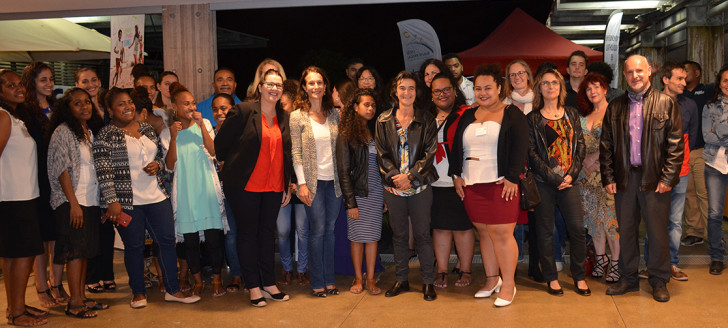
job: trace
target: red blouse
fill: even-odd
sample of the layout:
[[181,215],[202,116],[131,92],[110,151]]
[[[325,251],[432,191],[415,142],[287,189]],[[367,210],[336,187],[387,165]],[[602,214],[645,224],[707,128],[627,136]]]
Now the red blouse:
[[276,116],[273,120],[273,125],[269,127],[265,116],[261,114],[262,118],[262,137],[260,150],[255,168],[246,185],[245,190],[251,192],[284,192],[284,187],[283,152],[282,135]]

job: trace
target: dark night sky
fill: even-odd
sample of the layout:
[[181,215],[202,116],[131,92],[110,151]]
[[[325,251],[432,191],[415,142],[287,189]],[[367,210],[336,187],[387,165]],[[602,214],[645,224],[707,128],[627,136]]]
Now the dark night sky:
[[237,72],[239,84],[238,93],[242,95],[253,75],[255,68],[263,58],[270,57],[281,62],[289,78],[299,79],[301,70],[310,64],[317,64],[330,69],[329,77],[333,82],[343,78],[344,62],[351,57],[361,57],[367,64],[376,67],[384,79],[388,79],[404,68],[401,44],[396,22],[415,18],[427,21],[437,32],[443,53],[458,52],[471,48],[487,37],[516,7],[520,8],[542,23],[546,21],[552,4],[551,0],[485,0],[481,1],[467,1],[364,5],[309,7],[223,11],[217,12],[217,25],[221,27],[270,39],[267,48],[256,49],[218,50],[219,67],[231,67]]

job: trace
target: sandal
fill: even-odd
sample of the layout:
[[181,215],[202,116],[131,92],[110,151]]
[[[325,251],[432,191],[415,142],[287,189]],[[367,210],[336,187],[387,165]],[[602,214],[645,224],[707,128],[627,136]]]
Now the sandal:
[[340,293],[338,289],[337,288],[333,288],[329,289],[330,288],[325,288],[325,293],[331,295],[339,295]]
[[605,280],[606,280],[607,283],[618,283],[621,278],[621,274],[619,273],[618,266],[618,261],[613,261],[611,266],[610,266],[608,274]]
[[438,277],[434,282],[434,286],[440,288],[447,288],[448,286],[448,273],[446,272],[440,272],[439,274],[438,272]]
[[[37,291],[36,289],[39,299],[40,303],[41,301],[41,306],[48,308],[53,307],[58,305],[58,301],[54,298],[49,288],[43,291]],[[45,297],[49,298],[44,300],[44,296]],[[43,302],[45,301],[46,303]]]
[[95,284],[91,284],[86,286],[87,291],[91,293],[101,293],[104,291],[105,287],[106,286],[101,286],[101,285],[97,283]]
[[192,295],[200,296],[204,288],[204,283],[200,283],[199,285],[197,284],[196,283],[192,289]]
[[233,277],[233,278],[230,284],[226,286],[227,293],[228,292],[236,292],[240,291],[241,284],[242,282],[242,278],[240,277]]
[[[86,307],[87,307],[91,310],[96,310],[96,311],[109,309],[110,306],[108,304],[97,302],[96,300],[90,299],[85,299],[83,301]],[[93,303],[93,306],[89,306],[89,303]]]
[[[459,279],[454,284],[458,287],[466,287],[471,285],[472,281],[472,272],[470,272],[460,271],[459,275]],[[463,279],[463,278],[467,274],[466,278],[468,279]]]
[[309,280],[305,273],[303,273],[299,272],[298,274],[297,272],[297,279],[299,286],[305,286],[309,284]]
[[319,291],[313,290],[312,293],[313,296],[317,297],[326,298],[327,296],[326,289],[325,289],[321,291]]
[[[95,311],[86,307],[86,305],[80,305],[76,306],[67,306],[65,313],[67,316],[71,316],[76,318],[83,319],[96,318],[98,315]],[[75,310],[76,309],[83,309],[78,312],[74,313],[70,310]]]
[[366,287],[370,295],[376,295],[381,294],[382,290],[378,287],[376,286],[375,281],[374,279],[367,279],[366,282]]
[[226,290],[222,288],[222,281],[218,281],[212,281],[213,296],[216,297],[223,296],[227,294]]
[[358,294],[362,293],[363,289],[363,284],[362,286],[363,280],[360,278],[355,278],[350,289],[350,292],[354,294]]
[[[42,324],[47,324],[47,318],[40,318],[33,315],[27,311],[25,311],[20,315],[16,316],[12,316],[8,315],[7,320],[8,318],[8,325],[28,327],[35,326],[44,325]],[[32,319],[35,319],[36,321],[28,323],[19,323],[15,321],[23,317],[28,317]]]
[[116,290],[117,286],[115,282],[115,281],[111,280],[113,281],[108,282],[104,281],[103,285],[103,289],[106,290],[112,291]]
[[605,254],[600,254],[602,255],[597,255],[595,256],[596,260],[591,276],[595,278],[602,278],[609,263],[609,259],[607,255]]
[[57,291],[54,296],[54,297],[58,303],[65,303],[69,301],[70,297],[65,290],[62,284],[57,285],[49,287],[52,293],[54,289],[55,290]]
[[[38,318],[45,318],[48,316],[49,312],[27,305],[25,305],[25,311],[29,313],[30,315],[35,317]],[[6,318],[9,318],[10,314],[9,309],[8,307],[6,310]]]

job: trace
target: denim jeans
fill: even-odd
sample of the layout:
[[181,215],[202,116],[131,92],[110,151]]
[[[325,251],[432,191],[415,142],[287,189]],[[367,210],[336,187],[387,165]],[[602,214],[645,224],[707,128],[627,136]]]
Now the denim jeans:
[[712,261],[718,261],[723,262],[725,248],[722,242],[722,223],[725,201],[726,189],[728,186],[728,174],[723,174],[707,164],[704,171],[705,173],[705,181],[708,194],[709,209],[708,214],[708,225],[707,225],[709,245],[709,253]]
[[524,259],[524,250],[523,248],[525,236],[525,231],[527,230],[527,226],[522,224],[517,224],[514,230],[514,237],[516,241],[518,249],[518,261],[520,261]]
[[335,225],[342,203],[341,197],[336,197],[333,180],[328,181],[318,180],[316,190],[315,196],[310,207],[306,206],[306,212],[309,222],[309,233],[308,246],[310,283],[311,289],[321,289],[327,286],[335,285],[334,256],[335,238],[334,233],[335,229]]
[[293,271],[291,247],[291,234],[292,222],[291,213],[293,208],[295,215],[296,235],[298,239],[298,248],[297,271],[305,274],[308,260],[308,243],[309,225],[306,213],[306,206],[303,204],[289,204],[280,209],[277,220],[278,244],[282,266],[285,271]]
[[146,294],[144,279],[144,262],[145,228],[159,248],[159,264],[162,271],[162,276],[167,293],[174,294],[179,291],[179,283],[177,274],[175,242],[175,229],[172,206],[169,198],[157,203],[144,205],[134,205],[134,209],[127,213],[133,218],[127,227],[118,226],[118,230],[124,244],[124,261],[133,295]]
[[225,209],[227,217],[229,229],[231,230],[225,234],[224,243],[226,260],[232,277],[241,277],[242,273],[237,252],[237,244],[236,240],[237,236],[237,227],[236,220],[226,198],[225,201]]
[[[685,206],[686,194],[688,184],[690,175],[681,176],[679,182],[672,190],[672,194],[668,229],[670,252],[670,257],[671,265],[677,266],[679,262],[679,249],[682,233],[682,220]],[[648,261],[649,254],[648,237],[645,235],[644,256],[645,263]]]

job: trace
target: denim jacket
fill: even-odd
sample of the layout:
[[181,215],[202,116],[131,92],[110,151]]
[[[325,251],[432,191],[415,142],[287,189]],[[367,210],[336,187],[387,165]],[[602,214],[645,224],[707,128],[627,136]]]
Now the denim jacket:
[[728,105],[728,99],[720,95],[717,101],[711,102],[706,105],[703,111],[702,118],[702,132],[705,143],[703,154],[702,156],[706,159],[706,162],[714,162],[717,151],[721,147],[728,148],[728,113],[724,113],[724,107]]

